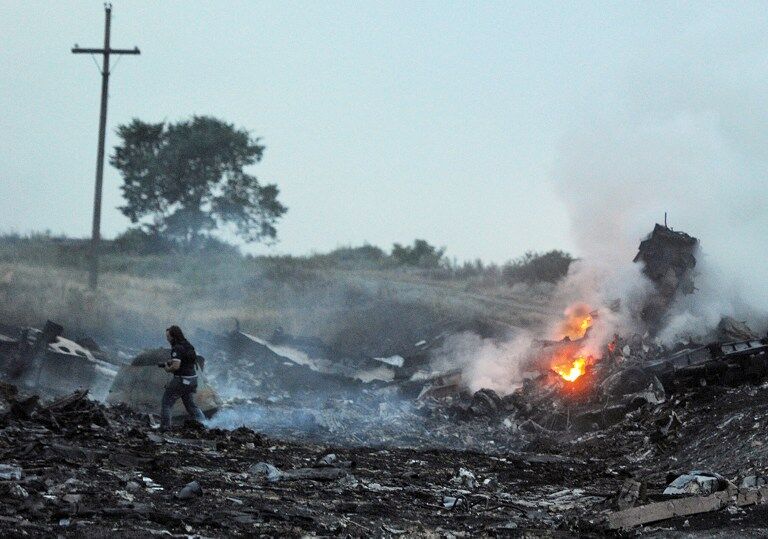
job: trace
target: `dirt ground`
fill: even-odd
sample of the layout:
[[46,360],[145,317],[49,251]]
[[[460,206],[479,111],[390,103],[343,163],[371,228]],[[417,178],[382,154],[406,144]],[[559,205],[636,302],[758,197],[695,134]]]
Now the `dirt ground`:
[[[626,478],[636,478],[648,485],[642,504],[663,499],[662,490],[675,474],[699,467],[716,471],[733,481],[765,470],[764,430],[768,424],[768,387],[706,388],[679,395],[658,406],[638,409],[614,427],[582,434],[526,435],[522,450],[473,451],[430,448],[426,438],[418,449],[312,443],[295,433],[290,441],[267,438],[249,429],[204,429],[186,422],[171,433],[159,433],[153,417],[132,412],[123,406],[107,408],[78,393],[49,404],[26,398],[5,385],[0,434],[0,484],[5,502],[0,507],[0,532],[5,536],[121,537],[178,536],[323,536],[380,537],[413,536],[456,537],[497,536],[554,537],[619,535],[605,528],[603,515],[615,510],[616,496]],[[768,531],[765,507],[758,505],[672,519],[635,531],[655,537],[764,536]],[[658,423],[674,411],[681,425],[661,437],[658,433]],[[198,481],[202,492],[185,500],[177,495],[191,481]]]

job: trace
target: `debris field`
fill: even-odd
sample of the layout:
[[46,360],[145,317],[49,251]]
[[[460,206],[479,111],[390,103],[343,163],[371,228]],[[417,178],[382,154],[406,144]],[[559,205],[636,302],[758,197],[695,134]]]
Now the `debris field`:
[[594,325],[613,307],[569,309],[563,331],[531,343],[525,375],[509,391],[469,390],[465,371],[437,368],[434,359],[446,340],[462,328],[439,328],[398,355],[348,357],[314,338],[290,336],[280,328],[267,339],[236,329],[225,334],[199,330],[192,336],[201,358],[199,403],[209,419],[204,426],[184,418],[183,408],[176,408],[176,429],[161,433],[156,412],[166,374],[158,367],[169,351],[102,348],[91,339],[67,335],[64,326],[49,321],[41,330],[0,326],[0,447],[0,531],[4,536],[185,537],[253,536],[450,537],[501,536],[763,536],[768,534],[768,440],[768,338],[760,338],[745,323],[726,317],[709,334],[664,346],[654,336],[678,296],[692,294],[697,238],[658,225],[640,247],[637,259],[656,288],[637,314],[650,330],[644,335],[615,335],[596,353],[590,343]]
[[[750,504],[720,504],[731,509],[668,519],[645,528],[645,532],[739,530],[744,533],[766,533],[765,511],[760,505],[768,452],[762,431],[768,426],[768,387],[711,388],[706,392],[685,393],[662,405],[642,407],[611,427],[578,436],[557,437],[536,433],[524,436],[529,440],[523,450],[491,453],[445,449],[416,449],[289,442],[267,438],[249,429],[203,429],[189,421],[172,434],[156,432],[153,418],[121,406],[107,407],[88,399],[87,392],[77,392],[47,404],[20,394],[7,384],[3,388],[0,482],[5,501],[0,512],[2,534],[88,536],[185,535],[301,536],[306,534],[356,536],[436,535],[516,535],[525,531],[559,530],[566,535],[620,533],[622,521],[616,519],[628,510],[688,499],[704,505],[709,497],[732,489],[734,499],[754,493]],[[663,493],[674,478],[699,469],[718,470],[723,479],[703,495],[703,489],[670,496]],[[200,491],[184,488],[196,481]]]

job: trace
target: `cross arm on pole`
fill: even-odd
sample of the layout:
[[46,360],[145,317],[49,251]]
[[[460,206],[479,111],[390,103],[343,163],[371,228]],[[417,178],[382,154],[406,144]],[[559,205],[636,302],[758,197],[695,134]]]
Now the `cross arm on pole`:
[[116,49],[108,48],[110,49],[96,48],[83,48],[75,46],[70,51],[75,54],[81,53],[96,54],[104,54],[108,52],[110,55],[115,54],[121,54],[140,55],[140,51],[137,46],[132,49]]

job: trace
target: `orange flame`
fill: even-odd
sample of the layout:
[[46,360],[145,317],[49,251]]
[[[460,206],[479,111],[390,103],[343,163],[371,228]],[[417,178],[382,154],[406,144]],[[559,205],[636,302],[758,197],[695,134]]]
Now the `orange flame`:
[[564,379],[570,382],[574,382],[576,380],[586,372],[587,358],[582,356],[578,356],[571,361],[553,365],[552,369]]
[[565,310],[565,319],[560,326],[557,337],[559,340],[567,337],[573,340],[581,339],[592,325],[594,320],[589,306],[585,304],[576,304]]
[[564,313],[564,318],[554,333],[554,337],[560,341],[555,345],[551,356],[546,360],[550,370],[556,373],[565,380],[569,382],[574,382],[586,373],[587,366],[594,364],[594,357],[581,351],[584,345],[583,339],[595,321],[597,313],[591,310],[590,306],[584,303],[576,303],[567,308]]

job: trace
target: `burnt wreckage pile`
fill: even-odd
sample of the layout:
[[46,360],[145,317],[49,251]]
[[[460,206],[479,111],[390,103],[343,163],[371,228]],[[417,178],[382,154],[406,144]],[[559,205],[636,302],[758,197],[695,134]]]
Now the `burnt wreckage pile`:
[[[0,531],[37,535],[126,534],[273,535],[338,534],[355,536],[511,534],[552,528],[576,534],[603,533],[661,521],[664,529],[709,530],[720,527],[764,530],[759,504],[767,494],[763,475],[768,456],[761,432],[768,424],[768,389],[743,386],[682,393],[659,404],[637,408],[622,421],[606,429],[570,436],[531,435],[525,451],[504,451],[498,454],[462,451],[364,447],[288,442],[269,439],[248,429],[203,429],[188,423],[170,435],[155,432],[153,418],[121,406],[107,407],[89,400],[83,391],[47,403],[19,393],[13,386],[3,385],[0,389],[0,485],[4,501],[0,510]],[[725,453],[715,439],[725,438],[733,450]]]
[[[640,366],[645,372],[657,376],[665,385],[683,382],[717,381],[728,384],[742,382],[747,380],[758,381],[768,372],[768,362],[765,354],[768,349],[768,340],[759,338],[746,324],[724,316],[717,327],[709,335],[701,336],[706,341],[681,343],[672,350],[659,349],[635,338],[634,353],[625,354],[630,361],[644,361]],[[664,321],[675,298],[695,293],[694,279],[695,255],[699,240],[689,235],[657,224],[649,237],[641,243],[635,262],[643,262],[643,273],[650,278],[657,293],[648,295],[640,317],[648,324],[650,333],[655,332]]]
[[96,398],[102,399],[107,395],[120,364],[98,346],[96,342],[87,337],[64,338],[64,327],[49,320],[42,329],[17,327],[0,325],[0,373],[3,379],[31,390],[51,396],[60,396],[86,386]]
[[[581,340],[540,341],[532,351],[538,371],[528,374],[521,387],[504,397],[489,389],[469,393],[461,370],[436,371],[432,357],[448,336],[468,328],[445,325],[395,355],[347,357],[315,338],[294,337],[279,330],[266,339],[238,330],[223,334],[198,331],[192,340],[206,360],[197,399],[210,421],[207,430],[189,421],[171,434],[159,433],[156,412],[166,374],[155,366],[167,357],[168,350],[101,349],[92,339],[69,336],[53,321],[41,329],[0,327],[0,374],[12,384],[0,385],[0,488],[6,501],[0,510],[0,531],[39,534],[115,533],[296,536],[311,534],[362,536],[516,534],[550,528],[576,534],[606,534],[646,525],[645,531],[734,529],[768,532],[757,505],[768,499],[768,445],[762,436],[768,426],[768,384],[764,384],[768,343],[740,322],[725,317],[703,343],[685,342],[667,350],[648,335],[616,336],[603,353],[572,381],[548,368],[548,357],[577,353]],[[637,258],[657,291],[643,306],[641,316],[650,328],[660,327],[678,295],[693,293],[697,239],[658,225],[640,247]]]
[[581,339],[572,340],[567,337],[560,341],[539,341],[539,349],[535,354],[541,375],[532,380],[526,380],[521,389],[504,400],[514,402],[516,413],[545,430],[586,430],[604,428],[624,419],[626,415],[644,404],[653,405],[664,403],[670,394],[712,384],[728,386],[762,382],[768,373],[768,338],[760,338],[744,323],[725,316],[700,343],[693,340],[681,342],[670,348],[659,345],[652,334],[664,322],[675,299],[694,292],[695,253],[698,245],[697,238],[657,224],[649,237],[642,242],[635,260],[644,264],[644,272],[651,280],[655,290],[643,304],[640,316],[650,330],[644,335],[616,336],[605,348],[602,356],[585,367],[583,376],[570,380],[547,369],[552,357],[560,355],[575,356],[588,336],[589,328]]
[[0,487],[4,501],[0,509],[0,529],[4,534],[120,536],[183,534],[208,536],[237,535],[303,536],[307,534],[370,536],[438,534],[509,533],[518,529],[552,527],[576,530],[594,528],[589,522],[579,523],[578,513],[607,504],[606,497],[577,486],[589,481],[594,489],[614,489],[617,480],[599,477],[600,464],[563,456],[514,453],[498,456],[466,452],[363,448],[340,448],[269,440],[245,428],[232,430],[202,429],[190,424],[170,435],[153,432],[150,418],[124,407],[105,407],[87,399],[82,391],[47,404],[18,393],[13,386],[0,386]]

